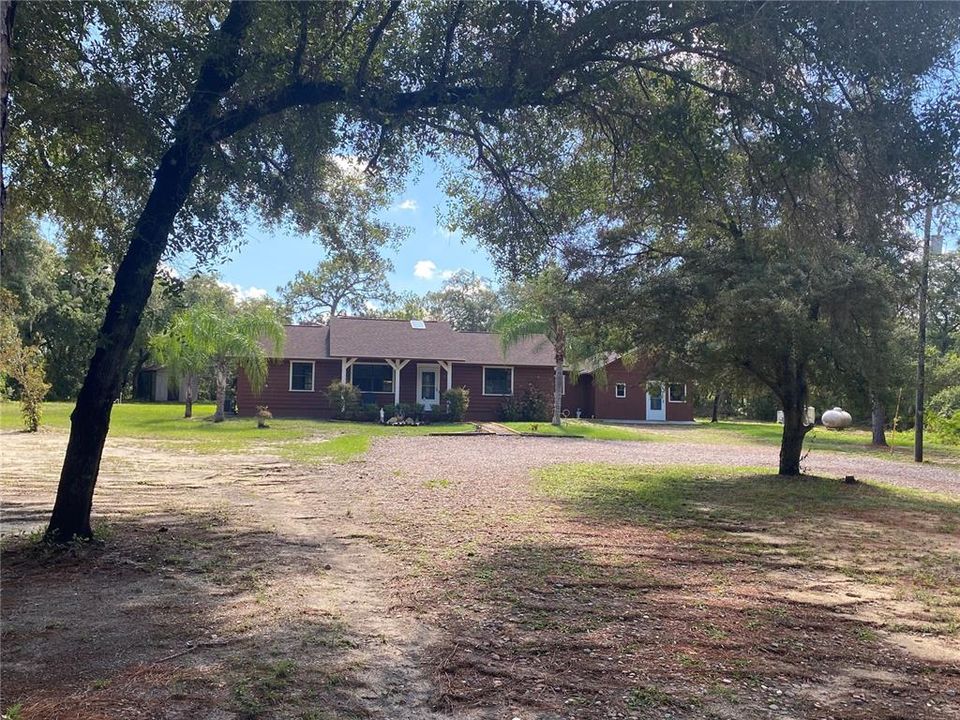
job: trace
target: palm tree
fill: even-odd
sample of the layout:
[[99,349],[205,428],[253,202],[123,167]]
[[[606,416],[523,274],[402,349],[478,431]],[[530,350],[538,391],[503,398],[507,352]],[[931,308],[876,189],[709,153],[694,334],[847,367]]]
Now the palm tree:
[[155,343],[176,363],[182,363],[196,372],[207,367],[212,367],[216,386],[216,401],[215,422],[223,422],[226,390],[231,371],[239,366],[245,373],[252,387],[256,390],[262,387],[266,379],[268,357],[265,343],[272,345],[276,353],[281,353],[284,340],[283,326],[272,309],[262,305],[244,308],[232,313],[210,305],[199,305],[185,310],[176,317],[164,335],[169,336]]
[[192,418],[193,390],[198,377],[210,364],[210,358],[199,347],[185,340],[190,334],[191,319],[189,313],[181,312],[173,317],[169,326],[161,333],[150,338],[149,345],[150,351],[154,359],[186,383],[186,393],[184,418]]
[[505,312],[494,322],[494,331],[500,335],[503,351],[525,339],[538,337],[549,343],[554,352],[554,390],[552,424],[560,427],[565,365],[572,359],[571,348],[581,344],[573,338],[574,321],[568,310],[572,303],[572,295],[564,273],[556,266],[550,266],[519,288],[516,309]]

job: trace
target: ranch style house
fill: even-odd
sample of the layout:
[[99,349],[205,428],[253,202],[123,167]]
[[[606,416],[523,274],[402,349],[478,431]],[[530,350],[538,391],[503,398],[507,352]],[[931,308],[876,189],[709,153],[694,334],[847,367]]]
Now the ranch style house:
[[[439,404],[444,390],[461,386],[470,390],[468,421],[496,421],[504,401],[532,385],[540,389],[549,400],[553,398],[554,366],[553,348],[543,339],[530,338],[503,350],[498,334],[455,331],[448,322],[335,317],[326,325],[287,325],[283,356],[271,358],[266,383],[257,394],[241,371],[237,384],[237,413],[253,417],[257,405],[267,405],[275,417],[329,418],[333,416],[325,391],[334,380],[351,383],[362,392],[364,402],[380,405],[420,403],[428,412]],[[605,367],[605,383],[596,382],[594,372],[581,372],[575,383],[566,371],[563,408],[567,416],[638,422],[692,422],[693,407],[687,382],[649,377],[643,362],[627,367],[617,356],[611,356]]]

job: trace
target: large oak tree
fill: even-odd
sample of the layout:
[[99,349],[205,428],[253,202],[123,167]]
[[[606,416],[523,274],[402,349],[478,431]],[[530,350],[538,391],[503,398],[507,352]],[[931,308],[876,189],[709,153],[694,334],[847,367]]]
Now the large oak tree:
[[584,117],[615,140],[624,83],[665,79],[727,104],[726,116],[789,144],[811,139],[828,144],[818,105],[861,77],[858,53],[912,56],[920,66],[937,53],[911,32],[924,24],[934,37],[953,20],[948,7],[923,5],[907,14],[892,6],[830,6],[760,3],[600,3],[577,4],[429,2],[128,4],[116,1],[72,4],[30,3],[18,9],[14,39],[10,149],[10,202],[58,218],[72,244],[104,246],[115,260],[116,278],[93,357],[72,418],[71,434],[47,537],[58,540],[91,535],[90,510],[113,398],[158,266],[164,255],[187,249],[203,260],[225,251],[251,212],[267,222],[288,222],[308,231],[334,225],[345,202],[336,155],[359,157],[377,178],[399,178],[420,155],[452,150],[470,158],[513,197],[518,195],[507,149],[516,138],[527,151],[566,150],[570,143],[547,144],[546,136],[575,141]]
[[[920,6],[908,17],[896,5],[800,5],[765,7],[743,26],[738,43],[717,45],[710,60],[687,65],[687,73],[660,74],[644,71],[628,78],[575,121],[559,126],[546,119],[521,134],[487,135],[486,148],[504,161],[485,172],[451,178],[460,224],[493,248],[504,271],[524,274],[562,257],[590,298],[583,322],[597,319],[611,349],[639,348],[677,371],[705,377],[732,376],[772,391],[786,414],[778,471],[785,475],[799,474],[811,384],[830,389],[860,385],[872,393],[891,376],[881,361],[892,343],[901,288],[894,282],[914,241],[903,228],[919,207],[950,194],[955,187],[960,116],[955,71],[960,15],[956,7]],[[699,37],[716,41],[712,28]]]
[[73,242],[108,244],[118,260],[114,287],[83,388],[79,394],[48,537],[55,540],[91,535],[90,510],[112,404],[125,360],[163,254],[188,249],[202,258],[223,251],[249,210],[269,221],[291,221],[304,228],[320,226],[338,210],[328,181],[339,173],[333,154],[360,155],[372,168],[396,177],[421,153],[438,151],[443,137],[461,135],[478,123],[524,126],[524,113],[573,107],[580,95],[644,64],[673,74],[663,58],[697,54],[688,47],[697,28],[739,23],[757,9],[743,5],[608,3],[569,6],[532,3],[289,3],[131,4],[104,2],[77,4],[28,4],[17,17],[14,53],[11,201],[58,217]]

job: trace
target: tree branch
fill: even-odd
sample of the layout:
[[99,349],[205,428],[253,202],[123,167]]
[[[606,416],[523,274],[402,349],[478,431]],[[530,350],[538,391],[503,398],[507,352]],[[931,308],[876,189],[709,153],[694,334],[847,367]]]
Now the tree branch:
[[368,41],[366,50],[360,61],[354,82],[355,87],[359,88],[363,86],[366,81],[369,63],[386,29],[392,20],[400,6],[399,0],[393,0],[388,7],[387,11],[378,23]]

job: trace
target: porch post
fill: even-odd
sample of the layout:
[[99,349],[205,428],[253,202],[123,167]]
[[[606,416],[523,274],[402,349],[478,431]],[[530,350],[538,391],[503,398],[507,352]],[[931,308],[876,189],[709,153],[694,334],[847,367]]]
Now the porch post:
[[347,371],[357,360],[357,358],[341,358],[341,382],[346,384],[347,380]]
[[401,368],[398,359],[390,362],[394,371],[394,391],[395,405],[400,405],[400,372]]
[[441,360],[437,362],[446,373],[446,389],[449,390],[452,388],[452,373],[453,361],[443,361]]
[[394,359],[384,358],[385,362],[393,369],[394,385],[394,391],[395,405],[400,405],[400,376],[401,370],[411,361],[408,359],[404,360],[398,359]]

